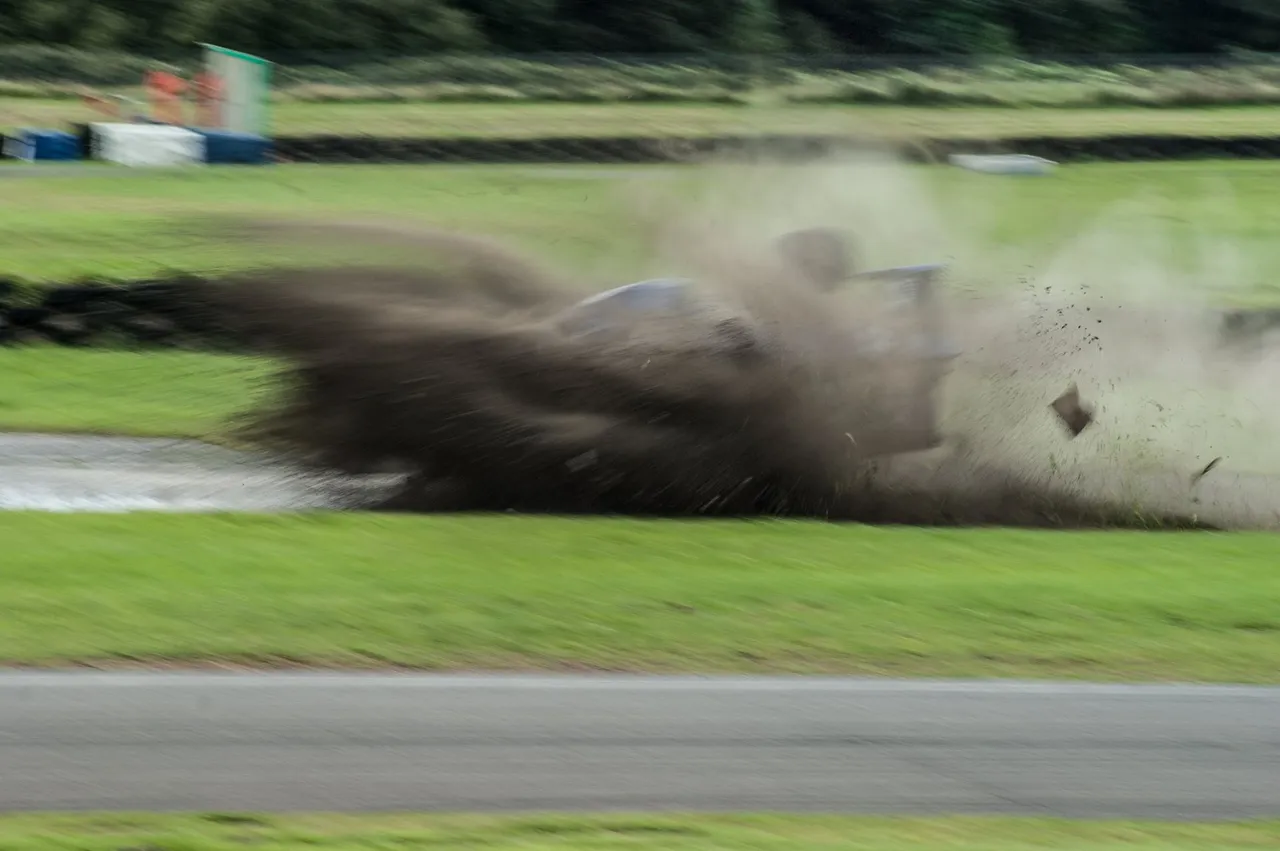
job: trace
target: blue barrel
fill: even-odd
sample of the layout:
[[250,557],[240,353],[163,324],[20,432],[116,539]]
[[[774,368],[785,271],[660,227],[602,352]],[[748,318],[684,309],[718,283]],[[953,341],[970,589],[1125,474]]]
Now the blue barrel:
[[32,128],[21,128],[15,135],[6,137],[4,152],[6,156],[25,160],[68,161],[81,159],[81,147],[78,137],[72,133],[55,130]]

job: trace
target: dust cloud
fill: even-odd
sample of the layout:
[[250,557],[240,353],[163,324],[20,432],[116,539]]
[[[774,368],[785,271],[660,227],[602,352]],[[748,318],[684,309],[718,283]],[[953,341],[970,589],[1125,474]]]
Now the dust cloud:
[[[809,165],[712,164],[681,180],[678,191],[649,180],[627,186],[635,221],[618,237],[646,240],[644,274],[688,277],[723,314],[637,322],[627,335],[568,335],[555,318],[585,293],[622,282],[582,280],[485,237],[371,222],[255,222],[259,238],[328,240],[423,251],[415,265],[261,270],[217,281],[210,293],[228,321],[287,364],[279,394],[249,417],[244,433],[262,446],[317,468],[345,474],[395,470],[404,478],[382,508],[417,511],[513,511],[672,516],[741,515],[806,516],[882,523],[1243,528],[1280,524],[1280,479],[1269,475],[1280,457],[1270,438],[1280,420],[1279,348],[1224,346],[1202,283],[1240,258],[1205,236],[1190,266],[1140,198],[1120,206],[1012,278],[1001,279],[984,247],[983,226],[997,215],[1001,178],[973,176],[973,197],[960,206],[939,204],[922,173],[881,157]],[[948,331],[963,352],[949,366],[937,403],[942,445],[928,451],[894,455],[895,442],[922,422],[901,416],[921,375],[919,363],[869,358],[853,341],[883,323],[878,288],[861,282],[826,295],[775,250],[778,235],[810,227],[835,227],[853,236],[851,260],[860,270],[941,261],[949,266],[942,296]],[[1072,383],[1095,408],[1095,421],[1073,440],[1049,405]]]

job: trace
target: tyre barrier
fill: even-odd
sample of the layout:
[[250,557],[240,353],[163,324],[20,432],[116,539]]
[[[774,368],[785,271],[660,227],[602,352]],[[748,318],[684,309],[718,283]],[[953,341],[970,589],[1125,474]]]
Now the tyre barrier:
[[[790,134],[688,137],[554,137],[521,139],[389,137],[366,135],[321,134],[276,136],[271,141],[273,161],[322,164],[606,164],[674,164],[719,159],[813,160],[841,153],[890,152],[911,163],[943,163],[956,154],[1028,154],[1061,163],[1214,159],[1280,159],[1280,136],[1187,136],[1181,135],[1031,136],[996,139],[928,138],[898,139]],[[88,124],[79,124],[72,129],[83,160],[92,157],[92,131]]]
[[954,154],[1028,154],[1059,162],[1124,161],[1153,161],[1199,159],[1280,159],[1280,136],[1201,137],[1170,135],[1124,135],[1068,137],[1021,137],[996,140],[935,138],[894,140],[840,136],[769,135],[703,137],[566,137],[519,139],[463,138],[446,139],[336,135],[276,136],[273,141],[277,161],[307,163],[353,163],[418,164],[434,163],[513,164],[651,164],[693,162],[711,159],[761,159],[803,161],[844,153],[892,151],[907,161],[941,163]]
[[[260,348],[252,341],[232,331],[207,302],[208,286],[219,279],[186,271],[148,278],[131,280],[81,279],[66,283],[28,282],[15,278],[0,277],[0,345],[11,347],[39,343],[73,347],[152,349],[173,348],[208,351],[245,352]],[[1222,343],[1229,345],[1252,344],[1273,333],[1280,334],[1280,307],[1222,310],[1219,322]]]

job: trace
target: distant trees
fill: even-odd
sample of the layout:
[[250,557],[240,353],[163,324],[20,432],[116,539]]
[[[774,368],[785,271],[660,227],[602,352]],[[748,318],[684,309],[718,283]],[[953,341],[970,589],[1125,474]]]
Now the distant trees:
[[189,51],[192,41],[210,41],[265,54],[330,51],[417,54],[450,51],[631,53],[636,54],[744,53],[965,54],[1211,53],[1231,50],[1280,51],[1280,0],[0,0],[0,43],[49,43],[97,50],[110,49],[156,56]]

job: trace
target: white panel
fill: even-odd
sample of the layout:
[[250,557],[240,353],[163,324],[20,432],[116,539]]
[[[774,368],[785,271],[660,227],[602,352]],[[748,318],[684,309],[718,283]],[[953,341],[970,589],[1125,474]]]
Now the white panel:
[[220,129],[251,134],[261,134],[264,128],[264,109],[267,93],[264,78],[264,67],[261,63],[207,48],[206,53],[206,68],[223,82],[223,100],[221,104]]
[[165,125],[97,123],[91,125],[95,140],[95,154],[98,159],[134,167],[170,167],[203,163],[205,159],[204,137],[200,134],[183,128]]

